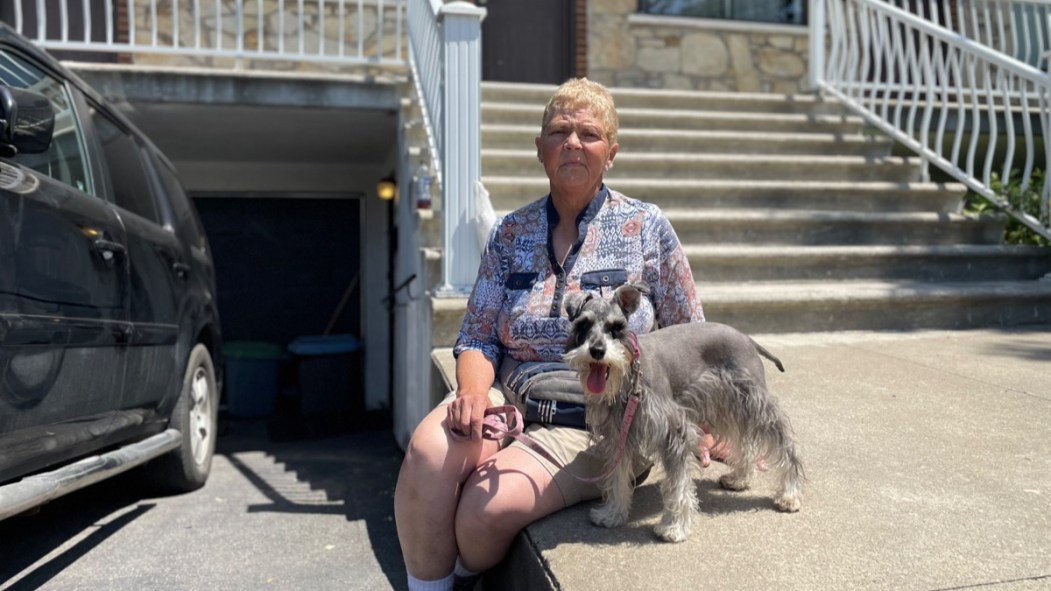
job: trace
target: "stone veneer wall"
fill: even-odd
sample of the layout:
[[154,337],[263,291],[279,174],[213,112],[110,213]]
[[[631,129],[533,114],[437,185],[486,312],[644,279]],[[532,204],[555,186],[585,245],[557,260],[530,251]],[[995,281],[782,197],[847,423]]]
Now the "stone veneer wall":
[[778,93],[795,93],[807,90],[809,40],[807,27],[746,22],[659,16],[638,13],[638,0],[589,0],[587,29],[588,77],[609,86],[675,89]]

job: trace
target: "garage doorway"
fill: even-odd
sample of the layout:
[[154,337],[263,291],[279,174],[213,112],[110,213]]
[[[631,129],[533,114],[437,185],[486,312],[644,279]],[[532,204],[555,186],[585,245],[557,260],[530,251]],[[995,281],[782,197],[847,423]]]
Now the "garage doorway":
[[[284,195],[237,194],[233,195],[195,195],[194,200],[210,243],[215,263],[219,310],[224,343],[266,343],[285,349],[297,339],[315,337],[322,334],[363,336],[360,283],[361,251],[362,195]],[[360,410],[364,405],[363,373],[359,365],[353,369],[348,393],[341,393],[332,410],[341,411]],[[285,380],[278,395],[284,396],[290,383]],[[308,392],[296,392],[306,400]]]

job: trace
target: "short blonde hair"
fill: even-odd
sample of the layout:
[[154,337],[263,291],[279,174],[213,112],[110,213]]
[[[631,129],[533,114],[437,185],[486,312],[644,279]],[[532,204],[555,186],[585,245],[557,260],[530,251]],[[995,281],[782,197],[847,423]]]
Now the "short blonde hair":
[[553,116],[558,112],[573,111],[585,108],[590,109],[595,117],[602,121],[606,131],[606,139],[610,145],[616,144],[619,127],[619,120],[613,98],[608,89],[600,83],[591,81],[586,78],[574,78],[567,81],[558,87],[546,105],[543,115],[541,133],[545,129]]

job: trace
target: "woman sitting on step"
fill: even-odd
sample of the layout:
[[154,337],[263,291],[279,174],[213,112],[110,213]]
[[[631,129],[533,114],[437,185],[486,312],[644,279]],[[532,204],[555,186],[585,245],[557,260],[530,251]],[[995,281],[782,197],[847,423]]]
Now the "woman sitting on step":
[[[554,412],[528,425],[526,433],[566,466],[562,470],[532,449],[517,442],[482,439],[483,414],[488,407],[507,404],[500,382],[526,362],[561,362],[570,325],[561,304],[567,293],[590,289],[607,297],[622,283],[645,281],[653,291],[629,320],[631,330],[644,333],[654,327],[705,320],[688,262],[671,224],[657,206],[625,196],[602,182],[617,154],[618,115],[608,89],[587,79],[572,79],[557,89],[544,110],[540,135],[535,140],[537,156],[549,180],[550,194],[505,216],[490,233],[455,348],[457,389],[421,421],[408,445],[395,493],[396,523],[411,590],[472,588],[479,574],[501,561],[518,531],[535,520],[579,502],[600,497],[597,485],[581,483],[566,472],[586,477],[600,474],[602,466],[587,453],[590,443],[580,412],[574,417],[572,404],[559,404],[566,413]],[[584,396],[576,381],[576,395]]]

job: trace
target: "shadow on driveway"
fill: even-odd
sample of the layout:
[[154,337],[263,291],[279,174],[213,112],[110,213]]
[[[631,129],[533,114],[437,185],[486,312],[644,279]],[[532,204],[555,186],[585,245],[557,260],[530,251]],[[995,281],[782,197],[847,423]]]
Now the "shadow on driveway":
[[[31,513],[0,521],[0,590],[15,591],[44,588],[57,590],[79,588],[85,583],[120,590],[196,585],[199,576],[212,577],[216,588],[255,588],[263,571],[281,579],[276,588],[374,588],[405,589],[405,572],[393,517],[393,492],[402,455],[387,424],[281,440],[271,438],[265,421],[224,421],[211,477],[205,489],[184,495],[166,495],[146,485],[138,469],[64,496]],[[183,547],[175,563],[195,563],[203,574],[174,571],[151,580],[163,563],[156,555],[158,547]],[[338,554],[316,553],[325,543],[336,544]],[[256,536],[254,543],[230,543],[245,536]],[[295,516],[314,517],[300,522]]]
[[[297,431],[290,434],[275,421],[267,427],[262,423],[234,422],[228,434],[220,440],[217,453],[226,457],[234,468],[266,498],[265,502],[251,504],[246,508],[249,513],[268,513],[330,515],[343,515],[346,521],[362,521],[367,537],[359,543],[371,549],[375,559],[393,589],[399,590],[405,588],[405,571],[394,520],[393,496],[397,477],[403,456],[392,435],[389,424],[381,422],[354,426],[354,431],[330,434],[331,429],[322,429],[314,433]],[[267,462],[246,461],[254,450],[264,452]]]

